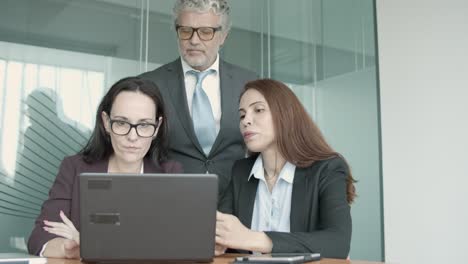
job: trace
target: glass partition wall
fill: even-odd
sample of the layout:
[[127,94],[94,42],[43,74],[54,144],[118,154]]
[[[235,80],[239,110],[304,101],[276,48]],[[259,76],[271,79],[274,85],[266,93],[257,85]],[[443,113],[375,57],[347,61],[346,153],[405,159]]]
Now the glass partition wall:
[[141,1],[133,1],[132,6],[126,6],[102,1],[86,0],[69,1],[59,0],[0,0],[0,194],[0,252],[25,251],[27,240],[42,203],[48,197],[48,191],[55,178],[62,159],[79,151],[88,138],[94,124],[94,117],[97,106],[103,94],[112,82],[124,76],[136,74],[141,71],[140,54],[142,40],[141,15],[143,10]]
[[[94,113],[102,95],[111,84],[120,78],[153,69],[178,57],[172,14],[173,1],[161,0],[2,0],[0,4],[0,243],[0,252],[23,251],[34,221],[53,181],[63,157],[77,152],[88,137],[94,122]],[[233,27],[221,53],[222,59],[255,71],[261,77],[278,79],[288,84],[297,94],[332,146],[347,158],[357,181],[358,200],[352,205],[353,235],[350,257],[354,259],[382,260],[383,252],[379,135],[374,10],[374,1],[306,0],[231,0]]]

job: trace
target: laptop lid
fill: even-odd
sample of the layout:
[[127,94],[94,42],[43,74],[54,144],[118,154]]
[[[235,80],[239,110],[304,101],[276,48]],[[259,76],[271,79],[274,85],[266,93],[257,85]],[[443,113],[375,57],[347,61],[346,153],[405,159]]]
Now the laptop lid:
[[81,256],[85,261],[174,260],[210,261],[213,257],[214,251],[218,184],[216,175],[212,174],[136,174],[82,173],[80,177],[80,250]]

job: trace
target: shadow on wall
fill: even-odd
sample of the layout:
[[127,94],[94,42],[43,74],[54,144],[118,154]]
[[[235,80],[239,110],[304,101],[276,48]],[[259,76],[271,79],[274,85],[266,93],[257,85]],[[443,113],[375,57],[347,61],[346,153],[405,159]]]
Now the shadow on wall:
[[[34,221],[40,211],[42,203],[48,196],[48,192],[56,176],[61,162],[64,157],[77,153],[87,141],[90,135],[90,131],[80,127],[72,121],[65,119],[61,102],[53,90],[46,88],[38,88],[33,91],[22,104],[27,104],[21,109],[26,109],[20,117],[20,126],[15,175],[9,175],[0,167],[0,226],[2,226],[0,233],[0,251],[26,251],[26,241],[32,229]],[[24,127],[27,127],[23,135],[22,131]]]

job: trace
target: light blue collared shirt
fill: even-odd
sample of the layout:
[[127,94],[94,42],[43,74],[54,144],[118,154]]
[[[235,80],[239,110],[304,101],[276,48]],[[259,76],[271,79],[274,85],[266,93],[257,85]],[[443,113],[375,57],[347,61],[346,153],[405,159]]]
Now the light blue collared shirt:
[[269,231],[290,232],[290,217],[292,190],[294,177],[296,166],[288,162],[287,161],[281,170],[271,193],[268,188],[264,175],[264,170],[262,157],[260,154],[253,165],[248,181],[253,176],[259,180],[254,206],[252,218],[251,229],[257,231]]

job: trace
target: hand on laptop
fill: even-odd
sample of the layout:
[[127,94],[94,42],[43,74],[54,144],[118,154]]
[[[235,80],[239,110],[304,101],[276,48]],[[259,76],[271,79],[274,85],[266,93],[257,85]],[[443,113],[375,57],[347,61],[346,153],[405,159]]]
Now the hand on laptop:
[[63,242],[65,257],[68,258],[80,258],[80,248],[79,244],[76,243],[76,241],[68,239],[64,239],[64,242]]
[[60,237],[57,237],[50,240],[46,243],[44,251],[42,256],[46,257],[57,258],[80,259],[80,246],[73,240],[68,239]]
[[249,238],[252,231],[243,225],[238,218],[232,215],[219,212],[216,213],[216,245],[221,246],[240,249],[245,242]]
[[79,233],[73,224],[66,216],[61,210],[60,213],[60,217],[63,222],[55,222],[44,220],[44,230],[50,233],[57,235],[58,237],[48,241],[44,250],[43,255],[47,257],[70,258],[76,259],[80,257],[80,246]]
[[61,218],[63,222],[55,222],[44,220],[44,225],[45,223],[44,230],[45,230],[50,233],[54,234],[67,239],[74,241],[75,243],[69,243],[71,247],[74,244],[75,244],[79,246],[80,242],[80,238],[79,233],[73,224],[66,216],[61,210],[60,212],[60,218]]
[[271,239],[263,232],[254,231],[244,226],[236,216],[217,212],[216,217],[216,244],[229,248],[253,251],[265,253],[270,253],[273,245]]
[[215,246],[215,256],[218,256],[224,254],[227,248],[224,246],[217,244]]

